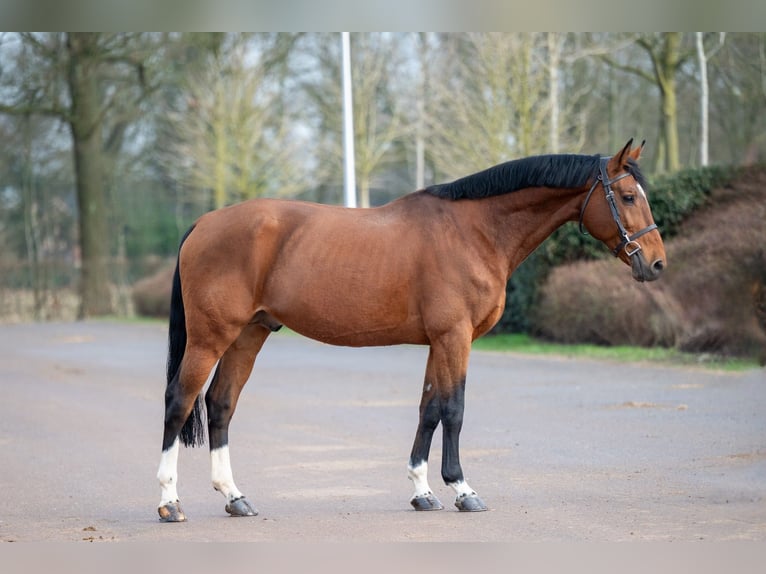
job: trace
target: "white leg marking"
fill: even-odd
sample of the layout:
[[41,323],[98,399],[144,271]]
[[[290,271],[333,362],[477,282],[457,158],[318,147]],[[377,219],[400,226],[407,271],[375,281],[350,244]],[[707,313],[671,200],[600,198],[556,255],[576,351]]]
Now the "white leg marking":
[[160,483],[161,491],[161,499],[159,507],[161,507],[168,503],[178,501],[177,486],[178,475],[177,474],[177,464],[179,449],[179,440],[177,437],[172,446],[162,453],[161,459],[157,476]]
[[227,445],[210,451],[211,461],[211,476],[214,489],[222,493],[227,499],[230,502],[243,496],[234,483],[230,460],[229,449]]
[[476,492],[464,481],[459,481],[454,483],[450,483],[449,486],[455,491],[457,499],[463,496],[476,496]]
[[412,497],[412,499],[428,495],[432,493],[427,480],[427,462],[423,462],[413,467],[408,464],[408,478],[413,481],[415,488],[415,492]]

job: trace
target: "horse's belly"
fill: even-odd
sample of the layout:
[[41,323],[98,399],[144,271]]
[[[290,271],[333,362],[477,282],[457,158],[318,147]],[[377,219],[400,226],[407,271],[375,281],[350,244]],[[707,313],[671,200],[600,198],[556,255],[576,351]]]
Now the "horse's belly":
[[297,324],[286,322],[287,327],[307,337],[332,345],[355,347],[396,345],[401,344],[426,344],[427,340],[422,330],[410,328],[401,328],[367,329],[360,331],[349,331],[347,325],[332,325],[320,326],[301,323]]
[[426,341],[423,328],[410,293],[403,288],[371,286],[347,278],[338,282],[330,281],[306,280],[297,288],[282,289],[265,297],[264,308],[282,323],[291,329],[308,337],[330,344],[346,346],[371,346],[407,343],[422,343]]

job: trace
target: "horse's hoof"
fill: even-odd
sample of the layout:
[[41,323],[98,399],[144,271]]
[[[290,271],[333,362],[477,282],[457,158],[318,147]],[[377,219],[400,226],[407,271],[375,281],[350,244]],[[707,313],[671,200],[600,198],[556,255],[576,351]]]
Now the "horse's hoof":
[[159,517],[161,522],[184,522],[187,520],[185,515],[181,509],[178,501],[174,502],[170,502],[158,508]]
[[225,507],[226,512],[235,517],[256,516],[259,512],[251,506],[246,500],[244,496],[242,496],[229,502]]
[[478,495],[474,494],[463,494],[457,497],[455,501],[455,506],[462,512],[474,512],[487,511],[488,508]]
[[427,493],[429,494],[414,497],[409,501],[415,510],[420,511],[427,511],[442,510],[443,506],[440,502],[432,493]]

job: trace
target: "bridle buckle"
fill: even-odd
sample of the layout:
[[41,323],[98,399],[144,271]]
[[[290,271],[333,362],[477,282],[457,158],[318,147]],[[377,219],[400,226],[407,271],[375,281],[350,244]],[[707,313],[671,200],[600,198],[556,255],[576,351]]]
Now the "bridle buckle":
[[[631,257],[641,251],[642,249],[641,245],[635,240],[631,240],[626,243],[624,249],[627,256]],[[635,247],[630,248],[634,245]]]

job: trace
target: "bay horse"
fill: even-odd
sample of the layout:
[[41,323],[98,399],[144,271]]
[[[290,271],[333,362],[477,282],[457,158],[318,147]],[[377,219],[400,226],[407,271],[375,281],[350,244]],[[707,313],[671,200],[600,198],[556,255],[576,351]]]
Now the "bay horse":
[[[638,162],[643,145],[633,148],[632,139],[613,157],[565,154],[537,156],[510,161],[450,183],[434,185],[372,209],[353,209],[288,200],[254,199],[200,216],[181,242],[172,288],[163,443],[158,475],[161,488],[160,521],[186,521],[177,495],[177,463],[180,441],[189,447],[204,444],[203,414],[206,406],[213,485],[226,499],[225,511],[234,516],[253,516],[258,513],[235,485],[230,463],[228,429],[239,396],[267,336],[284,325],[301,334],[324,343],[354,347],[411,344],[430,346],[419,410],[419,421],[408,463],[408,476],[416,488],[409,502],[419,512],[444,508],[428,486],[427,465],[433,433],[441,422],[443,435],[441,477],[454,490],[459,511],[483,511],[488,507],[464,479],[459,457],[459,440],[463,419],[467,364],[472,341],[492,329],[505,306],[506,282],[520,263],[556,229],[567,221],[579,221],[581,229],[601,241],[631,269],[634,280],[655,281],[667,265],[663,243],[652,216]],[[202,390],[216,362],[215,372],[203,400]]]

